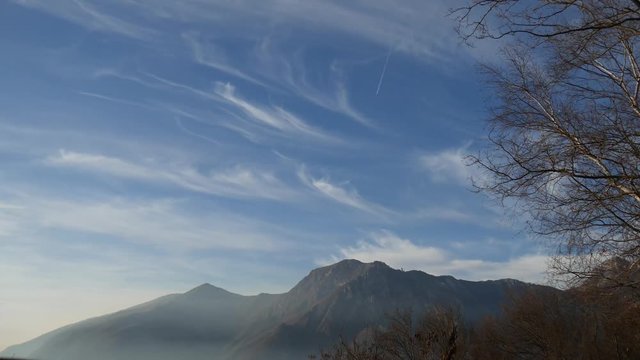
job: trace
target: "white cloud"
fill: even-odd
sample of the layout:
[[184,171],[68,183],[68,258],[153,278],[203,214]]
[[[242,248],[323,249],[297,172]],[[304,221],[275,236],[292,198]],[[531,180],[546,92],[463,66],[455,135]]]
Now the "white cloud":
[[152,107],[143,103],[118,98],[101,94],[83,91],[79,91],[78,94],[85,96],[94,98],[115,103],[128,105],[143,108],[149,110],[154,110]]
[[339,143],[340,140],[308,124],[302,119],[278,106],[273,106],[267,107],[258,105],[240,97],[236,94],[235,87],[228,83],[224,84],[218,83],[216,90],[216,94],[220,96],[228,104],[239,110],[255,122],[260,125],[277,130],[282,134],[289,136],[296,135],[333,143]]
[[87,18],[86,14],[92,20],[88,20],[89,26],[93,26],[99,29],[103,29],[143,40],[150,40],[156,32],[150,29],[145,28],[130,22],[124,21],[122,19],[109,15],[94,8],[90,5],[81,0],[73,0],[77,7],[83,11],[85,16],[72,19],[84,25],[84,20],[80,20],[83,18]]
[[308,174],[303,165],[298,171],[298,175],[303,183],[313,190],[332,200],[347,206],[372,214],[381,218],[385,219],[395,214],[392,211],[382,206],[369,201],[365,199],[354,189],[350,189],[331,183],[327,178],[321,178],[317,179]]
[[[221,106],[212,118],[214,124],[234,131],[254,142],[263,137],[283,136],[292,139],[304,138],[331,144],[345,144],[342,139],[312,125],[298,116],[278,106],[258,104],[238,95],[235,87],[229,83],[216,82],[214,91],[209,92],[150,73],[142,72],[143,77],[124,74],[118,71],[109,69],[103,69],[94,73],[94,77],[112,77],[133,82],[152,89],[168,88],[187,93],[206,101],[213,101],[217,105],[226,105],[226,107]],[[157,108],[168,110],[204,123],[196,116],[187,114],[182,110],[178,110],[175,106],[160,104]],[[346,99],[341,101],[346,103]]]
[[383,261],[392,266],[405,266],[408,268],[417,268],[426,263],[442,263],[446,261],[447,257],[444,251],[435,247],[427,247],[417,246],[409,240],[401,238],[387,231],[383,231],[371,234],[370,241],[359,241],[356,246],[344,248],[340,250],[340,257],[345,258],[352,258],[360,260],[364,262]]
[[418,219],[427,220],[439,220],[456,222],[467,223],[472,223],[479,222],[478,215],[472,213],[453,208],[448,208],[440,206],[440,207],[423,208],[415,212],[414,217]]
[[342,80],[336,83],[336,96],[335,100],[329,99],[328,101],[321,98],[318,103],[327,109],[337,111],[347,116],[364,125],[371,127],[376,127],[373,121],[354,108],[350,101],[346,85]]
[[[17,3],[44,11],[92,30],[120,34],[134,39],[157,43],[174,40],[176,31],[189,34],[198,33],[231,34],[236,38],[253,41],[257,38],[277,33],[285,37],[289,35],[287,29],[326,34],[327,39],[351,37],[379,46],[386,53],[387,49],[410,54],[428,62],[449,65],[452,60],[460,63],[461,55],[488,61],[495,61],[501,41],[477,41],[473,47],[464,46],[456,32],[454,18],[448,15],[449,9],[457,6],[458,0],[436,1],[408,0],[401,3],[391,0],[358,0],[346,2],[335,0],[241,0],[237,1],[215,0],[185,0],[178,2],[170,0],[156,0],[152,2],[121,0],[107,2],[95,0],[11,0]],[[249,73],[227,59],[218,52],[210,53],[205,47],[201,53],[192,47],[193,57],[196,62],[248,81],[265,86],[260,72]],[[170,23],[175,27],[159,26]]]
[[209,43],[205,46],[192,31],[187,33],[183,34],[183,38],[191,49],[196,63],[212,68],[216,70],[238,78],[266,88],[270,88],[270,86],[241,70],[237,67],[233,65],[231,61],[225,55],[223,50],[214,46],[213,44]]
[[220,99],[210,92],[198,89],[191,86],[173,81],[154,74],[143,72],[142,74],[149,79],[143,79],[128,75],[124,75],[114,72],[113,76],[132,81],[137,82],[142,85],[152,88],[157,88],[160,86],[168,87],[180,90],[189,93],[206,100],[210,100],[219,101]]
[[258,198],[282,201],[290,200],[296,196],[295,192],[284,184],[272,173],[259,171],[240,166],[219,170],[213,170],[206,174],[191,166],[181,166],[173,164],[163,164],[150,162],[142,163],[136,163],[118,158],[102,155],[81,153],[62,150],[58,154],[48,157],[45,161],[48,165],[106,174],[117,177],[142,181],[169,184],[188,190],[207,194],[237,198]]
[[285,233],[274,226],[251,219],[217,210],[205,213],[195,214],[182,207],[180,202],[168,200],[127,200],[119,198],[112,198],[104,200],[89,200],[85,201],[27,196],[20,196],[18,200],[22,207],[18,210],[0,211],[0,236],[26,237],[30,234],[55,229],[84,233],[106,235],[129,242],[176,251],[187,251],[195,249],[218,249],[264,251],[273,251],[281,248],[284,243]]
[[212,92],[203,90],[181,83],[150,73],[141,71],[137,76],[114,69],[104,68],[93,71],[92,78],[102,78],[109,77],[132,82],[137,84],[154,90],[163,89],[173,89],[181,92],[190,94],[207,101],[218,101],[222,100]]
[[419,168],[427,172],[431,180],[435,182],[442,183],[454,182],[461,185],[471,185],[472,179],[477,180],[480,174],[476,169],[468,165],[466,158],[468,154],[468,145],[460,148],[451,149],[447,149],[437,152],[426,153],[419,156],[418,161]]
[[458,204],[439,204],[436,206],[424,207],[406,214],[405,219],[416,221],[441,221],[473,225],[483,227],[490,229],[503,228],[514,228],[514,224],[508,222],[501,211],[496,211],[503,209],[498,209],[488,206],[484,206],[477,208],[473,208],[468,205]]
[[527,254],[499,261],[491,261],[479,259],[467,259],[459,258],[449,251],[438,247],[418,245],[410,240],[401,238],[387,230],[371,234],[368,240],[362,240],[354,246],[341,248],[338,255],[333,256],[328,260],[321,263],[330,263],[347,258],[357,259],[365,262],[382,261],[395,268],[414,269],[421,270],[434,275],[451,275],[468,280],[484,280],[506,278],[514,278],[519,280],[539,283],[543,282],[548,259],[546,255],[536,254]]
[[317,84],[312,83],[308,78],[308,72],[303,57],[305,53],[300,49],[289,55],[286,50],[277,47],[274,40],[270,37],[266,37],[261,41],[260,46],[256,49],[257,65],[262,74],[278,85],[287,89],[289,93],[310,103],[346,117],[368,127],[375,127],[374,122],[359,111],[351,104],[344,77],[342,73],[335,62],[331,65],[329,75],[323,76],[328,84],[322,88]]
[[19,4],[49,12],[57,16],[92,30],[115,33],[128,37],[140,40],[152,40],[157,33],[156,31],[122,19],[119,16],[111,15],[104,9],[100,9],[89,1],[75,0],[68,1],[34,0],[12,0]]
[[96,1],[73,1],[13,0],[21,4],[41,9],[91,29],[117,33],[140,39],[150,38],[148,30],[130,21],[121,20],[123,12],[128,18],[139,19],[154,17],[164,23],[169,20],[179,22],[205,23],[239,35],[249,32],[269,33],[275,23],[282,23],[299,28],[358,38],[388,48],[395,47],[400,51],[416,54],[425,58],[444,58],[455,50],[459,44],[451,19],[446,16],[451,2],[410,0],[399,3],[392,0],[360,0],[345,2],[334,0],[243,0],[239,1],[213,0],[209,1],[187,0],[178,2],[167,0],[157,0],[152,3],[136,1],[117,1],[108,6]]

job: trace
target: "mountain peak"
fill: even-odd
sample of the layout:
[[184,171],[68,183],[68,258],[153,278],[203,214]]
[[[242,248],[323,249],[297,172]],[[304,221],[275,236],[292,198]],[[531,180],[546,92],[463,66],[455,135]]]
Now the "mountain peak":
[[215,286],[208,283],[204,283],[184,293],[187,297],[212,297],[219,296],[236,295],[224,289]]
[[364,263],[358,260],[352,259],[345,259],[334,264],[315,269],[313,270],[294,287],[288,294],[297,297],[306,298],[308,302],[313,302],[323,298],[342,286],[373,270],[394,270],[383,262],[377,261],[370,263]]
[[334,285],[338,285],[346,283],[364,274],[373,269],[384,269],[393,270],[383,262],[377,261],[370,263],[364,263],[358,260],[352,259],[345,259],[334,264],[312,270],[300,283],[307,281],[312,281],[314,285],[318,285],[318,282],[323,283],[329,282]]
[[386,268],[391,269],[388,265],[383,262],[379,261],[375,261],[370,263],[366,263],[359,260],[353,259],[345,259],[336,263],[319,268],[312,271],[313,272],[317,271],[318,272],[327,271],[331,272],[340,271],[361,270],[365,271],[374,268]]

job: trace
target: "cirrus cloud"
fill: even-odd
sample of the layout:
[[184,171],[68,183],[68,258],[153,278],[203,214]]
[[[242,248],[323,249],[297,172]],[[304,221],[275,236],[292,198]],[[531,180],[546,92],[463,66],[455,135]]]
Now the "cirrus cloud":
[[260,171],[239,165],[232,168],[213,170],[208,173],[204,173],[191,166],[183,166],[171,164],[148,163],[139,163],[114,157],[98,154],[91,154],[60,150],[57,154],[44,159],[47,165],[105,174],[125,179],[173,185],[184,189],[201,193],[234,198],[257,198],[281,201],[290,200],[296,196],[295,192],[270,172]]

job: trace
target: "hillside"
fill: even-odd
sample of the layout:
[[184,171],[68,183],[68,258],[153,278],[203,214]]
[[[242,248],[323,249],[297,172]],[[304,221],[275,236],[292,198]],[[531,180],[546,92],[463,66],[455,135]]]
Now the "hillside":
[[444,305],[456,307],[467,321],[473,322],[488,314],[497,314],[508,291],[520,291],[532,285],[513,280],[502,280],[475,282],[459,280],[449,276],[434,276],[418,271],[404,271],[393,269],[381,262],[364,263],[354,260],[345,260],[333,265],[313,270],[286,294],[245,296],[232,293],[209,284],[203,284],[183,294],[170,295],[108,315],[87,320],[58,329],[22,344],[9,347],[0,355],[55,360],[81,360],[89,358],[98,360],[131,359],[174,359],[178,357],[193,359],[258,359],[262,358],[299,359],[333,343],[340,337],[352,338],[369,328],[384,324],[386,315],[400,309],[411,309],[417,314],[435,305]]

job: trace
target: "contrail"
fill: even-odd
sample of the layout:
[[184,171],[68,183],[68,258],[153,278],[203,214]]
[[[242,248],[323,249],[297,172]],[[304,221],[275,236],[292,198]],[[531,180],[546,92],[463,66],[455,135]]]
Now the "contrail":
[[385,76],[386,71],[390,57],[393,51],[393,48],[390,48],[389,52],[386,57],[386,58],[382,71],[378,84],[376,92],[376,95],[377,97],[380,91],[384,76]]

